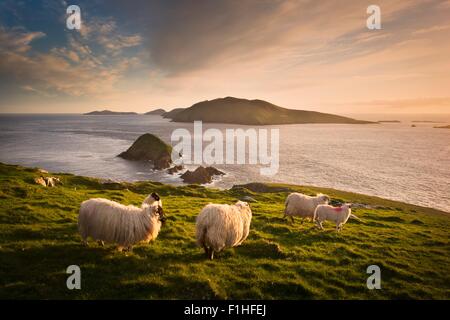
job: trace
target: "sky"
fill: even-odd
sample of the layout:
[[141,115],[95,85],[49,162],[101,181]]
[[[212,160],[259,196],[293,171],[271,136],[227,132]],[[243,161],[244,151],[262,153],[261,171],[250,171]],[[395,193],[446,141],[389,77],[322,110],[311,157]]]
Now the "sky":
[[[48,1],[0,0],[0,112],[27,113],[80,113],[95,110],[104,110],[145,112],[158,108],[189,107],[196,102],[229,96],[251,99],[262,99],[283,107],[340,114],[351,113],[450,113],[450,0],[355,0],[329,1],[308,0],[290,1],[268,0],[229,0],[91,1]],[[366,25],[368,5],[379,5],[381,12],[381,30],[369,30]],[[66,25],[68,5],[79,5],[81,12],[81,30],[69,30]]]

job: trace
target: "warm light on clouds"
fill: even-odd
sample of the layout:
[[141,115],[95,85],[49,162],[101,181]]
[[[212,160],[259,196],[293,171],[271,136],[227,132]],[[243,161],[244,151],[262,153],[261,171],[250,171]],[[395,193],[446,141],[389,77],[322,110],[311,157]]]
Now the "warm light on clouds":
[[201,100],[227,96],[263,99],[285,107],[340,113],[415,112],[450,113],[448,90],[450,86],[450,26],[450,1],[429,0],[423,1],[378,0],[382,15],[382,30],[366,29],[366,9],[369,4],[358,1],[271,1],[267,0],[223,1],[139,1],[128,3],[113,1],[81,2],[82,27],[79,32],[66,30],[64,21],[65,7],[61,4],[49,7],[44,1],[38,15],[31,16],[30,9],[6,0],[0,6],[0,44],[1,112],[83,112],[107,107],[114,110],[145,112],[153,108],[185,107]]

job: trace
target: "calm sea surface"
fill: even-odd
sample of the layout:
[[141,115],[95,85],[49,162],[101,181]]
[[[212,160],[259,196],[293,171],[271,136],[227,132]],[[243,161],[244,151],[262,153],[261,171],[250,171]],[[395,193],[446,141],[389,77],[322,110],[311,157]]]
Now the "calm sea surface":
[[[270,126],[264,128],[280,128],[280,165],[278,174],[269,178],[260,175],[258,165],[215,165],[227,173],[225,177],[212,183],[215,187],[226,188],[236,184],[258,181],[270,181],[327,187],[373,195],[420,205],[432,207],[450,212],[450,130],[432,128],[436,125],[444,125],[449,123],[415,123],[417,127],[411,127],[411,122],[369,125],[341,125],[325,124]],[[120,159],[116,155],[127,149],[138,136],[146,132],[153,133],[169,143],[172,131],[178,128],[185,128],[193,133],[193,124],[172,123],[162,117],[137,115],[129,116],[38,115],[0,115],[0,162],[39,167],[58,172],[68,172],[81,175],[131,181],[140,180],[153,180],[168,183],[181,184],[179,177],[151,170],[150,164],[141,164]],[[220,124],[209,124],[202,127],[220,129],[246,127]]]

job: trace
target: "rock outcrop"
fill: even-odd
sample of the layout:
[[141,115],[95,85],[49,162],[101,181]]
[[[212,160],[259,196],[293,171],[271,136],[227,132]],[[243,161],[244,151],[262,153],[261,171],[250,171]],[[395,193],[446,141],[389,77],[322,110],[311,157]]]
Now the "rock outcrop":
[[139,137],[132,145],[128,150],[118,155],[120,157],[127,160],[138,161],[151,161],[155,169],[159,170],[169,168],[172,162],[171,157],[172,147],[153,134],[148,133]]
[[211,183],[214,176],[221,175],[225,175],[225,173],[213,167],[205,167],[201,166],[199,167],[193,171],[187,171],[180,176],[183,180],[185,183],[192,184],[202,184]]

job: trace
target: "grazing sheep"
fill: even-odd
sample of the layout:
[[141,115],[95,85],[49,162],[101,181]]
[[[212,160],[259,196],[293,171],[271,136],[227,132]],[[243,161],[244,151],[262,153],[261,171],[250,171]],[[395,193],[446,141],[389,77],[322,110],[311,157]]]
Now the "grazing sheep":
[[146,204],[151,205],[157,204],[158,205],[162,208],[162,201],[160,197],[157,193],[153,192],[145,198],[142,204],[142,205]]
[[41,176],[41,177],[35,179],[35,182],[45,187],[54,187],[58,184],[62,184],[61,180],[59,178],[55,177],[45,177]]
[[327,220],[335,222],[336,226],[336,231],[340,231],[349,218],[351,217],[359,220],[360,219],[351,213],[351,204],[344,204],[340,207],[334,207],[330,205],[319,205],[316,209],[314,215],[314,219],[320,229],[323,229],[322,222]]
[[44,180],[45,180],[48,187],[54,187],[58,184],[61,184],[61,180],[59,178],[55,177],[45,177]]
[[249,233],[252,214],[250,206],[246,202],[238,201],[235,205],[209,204],[205,206],[197,217],[196,222],[196,234],[197,244],[204,249],[207,256],[212,260],[214,256],[214,252],[219,252],[226,248],[237,246],[241,244],[247,237]]
[[141,241],[148,242],[156,238],[165,219],[162,209],[159,205],[153,205],[143,204],[141,208],[130,205],[126,206],[116,202],[105,199],[95,198],[83,202],[80,208],[78,222],[78,228],[85,245],[89,236],[98,241],[103,245],[103,241],[118,244],[118,250],[121,251],[126,247],[130,251],[133,245]]
[[302,217],[302,223],[305,218],[313,220],[314,218],[314,212],[317,206],[321,204],[328,204],[330,198],[326,195],[318,194],[314,197],[299,193],[290,193],[285,202],[285,209],[283,219],[290,215],[292,223],[294,222],[294,216]]

